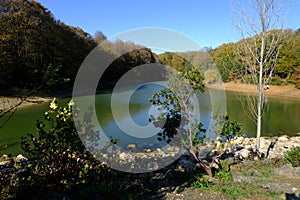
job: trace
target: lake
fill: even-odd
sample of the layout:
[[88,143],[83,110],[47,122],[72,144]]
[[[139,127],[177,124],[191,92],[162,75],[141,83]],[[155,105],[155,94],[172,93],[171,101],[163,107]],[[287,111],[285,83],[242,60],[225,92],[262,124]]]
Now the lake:
[[[121,97],[131,91],[129,89],[117,93],[118,103],[114,109],[114,118],[111,109],[111,93],[109,92],[96,95],[96,106],[98,121],[106,135],[115,138],[121,139],[119,144],[125,146],[130,143],[139,144],[140,148],[144,148],[159,147],[156,134],[147,133],[146,129],[142,129],[135,133],[135,130],[128,126],[131,119],[135,123],[141,127],[148,126],[150,131],[156,127],[149,127],[149,114],[157,114],[155,109],[151,105],[148,100],[155,91],[158,91],[164,87],[157,84],[147,84],[138,88],[133,94],[130,99],[130,105],[128,106],[126,101]],[[265,108],[262,123],[262,136],[275,136],[285,134],[292,136],[300,132],[300,99],[293,99],[277,97],[268,97],[268,102]],[[35,133],[35,124],[37,119],[43,119],[43,115],[48,109],[48,103],[44,103],[28,107],[20,108],[8,122],[0,131],[0,154],[9,153],[15,155],[22,152],[19,146],[20,142],[20,138],[30,132]],[[242,123],[245,130],[246,136],[250,137],[255,136],[256,128],[255,123],[251,121],[245,113],[238,98],[239,94],[232,92],[226,92],[227,110],[230,119]],[[211,103],[211,95],[208,91],[199,96],[199,102],[201,121],[207,129],[211,113],[210,107]],[[58,102],[65,105],[68,99],[63,99]],[[132,134],[125,134],[128,130],[132,130]],[[129,115],[124,111],[129,107]],[[0,121],[1,124],[6,118],[2,118]],[[7,149],[3,147],[7,145]],[[123,130],[124,126],[126,130]]]

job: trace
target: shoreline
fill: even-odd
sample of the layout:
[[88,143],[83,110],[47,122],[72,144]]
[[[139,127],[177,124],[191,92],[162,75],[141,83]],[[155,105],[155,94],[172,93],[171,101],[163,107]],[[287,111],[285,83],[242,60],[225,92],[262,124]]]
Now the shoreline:
[[19,97],[12,97],[4,96],[0,96],[0,113],[2,112],[6,112],[7,110],[12,109],[14,110],[16,108],[12,108],[16,105],[20,103],[20,105],[16,107],[18,109],[27,107],[37,105],[48,102],[52,101],[54,97],[43,97],[35,96],[29,97],[25,100],[22,101]]
[[[246,84],[239,83],[231,81],[232,82],[209,84],[205,86],[210,89],[224,90],[227,91],[241,93],[246,93],[248,92],[254,94],[256,93],[256,85]],[[293,86],[280,86],[270,85],[268,90],[266,91],[266,95],[276,97],[280,97],[300,100],[300,89],[298,89]],[[65,98],[69,96],[69,91],[67,95],[61,93],[53,96],[37,95],[28,98],[24,101],[16,108],[22,108],[52,101],[54,97],[61,98]],[[0,113],[7,110],[17,104],[21,101],[19,97],[0,95]]]
[[[256,85],[247,84],[239,83],[231,81],[232,82],[220,83],[216,83],[207,85],[208,88],[213,89],[221,90],[225,89],[225,91],[228,91],[240,93],[248,93],[255,94],[257,89],[256,90]],[[266,91],[266,95],[275,97],[279,97],[290,98],[300,100],[300,89],[298,89],[293,86],[283,86],[269,85],[269,89],[267,90]]]
[[[69,89],[66,89],[54,92],[50,92],[46,90],[42,90],[35,94],[25,99],[20,105],[16,107],[18,109],[22,108],[41,104],[45,103],[50,102],[55,98],[60,99],[67,98],[72,96],[72,94]],[[20,91],[16,93],[15,90],[11,95],[10,91],[6,94],[0,94],[0,113],[5,112],[22,101],[20,96],[23,94],[26,94],[26,91],[24,91],[20,90]],[[19,93],[21,94],[16,94]]]
[[[264,154],[266,159],[272,159],[277,158],[284,157],[285,153],[295,147],[300,147],[300,133],[297,134],[299,135],[290,137],[286,135],[269,137],[264,137],[264,136],[260,138],[260,152]],[[151,149],[144,149],[139,151],[135,151],[135,144],[130,144],[134,146],[132,147],[128,145],[126,148],[129,152],[116,152],[119,159],[123,162],[133,162],[137,158],[139,159],[147,157],[152,158],[156,158],[175,157],[175,154],[180,153],[187,150],[180,149],[179,147],[170,147],[162,149],[161,148]],[[241,137],[236,137],[229,142],[229,140],[225,143],[230,144],[227,148],[226,152],[230,155],[233,155],[238,158],[244,159],[248,159],[252,156],[251,153],[256,151],[256,137],[250,137],[250,138],[239,136]],[[219,153],[225,150],[221,142],[217,141],[216,143],[209,142],[202,146],[195,148],[200,157],[204,157],[211,153],[215,156],[215,153]],[[3,157],[8,158],[6,153],[0,155],[0,166],[4,164],[1,161],[4,161]],[[104,152],[102,154],[104,158],[110,157]],[[17,155],[13,155],[13,157],[24,156],[20,153]]]

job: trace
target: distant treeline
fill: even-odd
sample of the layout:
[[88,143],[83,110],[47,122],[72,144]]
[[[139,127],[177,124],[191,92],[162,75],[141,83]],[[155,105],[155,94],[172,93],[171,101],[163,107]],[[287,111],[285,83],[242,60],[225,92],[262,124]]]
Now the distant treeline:
[[[205,76],[205,73],[210,76],[204,77],[209,81],[217,81],[218,79],[214,73],[218,70],[221,75],[222,81],[229,81],[241,79],[240,75],[244,75],[247,80],[247,63],[243,62],[247,56],[240,48],[243,41],[241,39],[239,42],[224,44],[214,49],[210,48],[206,48],[200,51],[195,51],[180,53],[167,52],[159,55],[159,61],[164,64],[171,66],[180,71],[189,69],[193,66],[201,70]],[[276,67],[271,80],[271,84],[281,85],[294,84],[300,89],[300,29],[295,31],[289,30],[270,30],[279,36],[279,45],[273,48],[279,48],[279,55],[271,55],[269,59],[277,59],[276,63]],[[257,40],[257,44],[260,44],[259,37],[253,36],[252,38],[248,38],[245,40]],[[272,39],[268,37],[266,45],[270,45]],[[249,48],[255,48],[250,46],[249,46]]]
[[[280,40],[279,45],[274,48],[279,48],[279,55],[272,55],[270,59],[275,59],[277,56],[276,66],[273,77],[274,84],[286,84],[290,83],[294,84],[298,83],[299,79],[298,74],[300,71],[300,29],[295,31],[289,30],[270,30],[280,35]],[[229,81],[238,78],[238,74],[236,73],[236,69],[246,69],[247,63],[243,63],[241,60],[241,56],[247,56],[241,51],[239,47],[242,41],[235,42],[237,43],[232,43],[224,44],[213,50],[212,49],[210,53],[213,59],[221,74],[224,81]],[[258,40],[259,37],[254,36],[254,37],[245,39],[248,40]],[[267,39],[266,45],[270,45],[272,39]],[[246,66],[238,66],[242,64]],[[259,44],[259,41],[256,42]]]
[[[72,86],[79,68],[86,57],[97,45],[107,39],[101,31],[97,31],[93,37],[80,28],[69,26],[55,19],[51,12],[38,2],[30,0],[0,0],[0,87],[1,91],[15,87],[22,89],[31,89],[39,87],[50,89],[60,89]],[[107,86],[113,84],[125,73],[129,70],[139,65],[157,62],[174,68],[179,71],[189,70],[193,67],[200,69],[203,73],[207,72],[211,81],[217,80],[213,70],[219,69],[223,81],[229,81],[239,79],[236,69],[241,68],[238,56],[244,54],[238,51],[238,47],[241,41],[235,43],[223,44],[215,49],[207,48],[200,51],[195,51],[180,53],[168,52],[158,55],[154,53],[148,48],[126,41],[126,42],[118,40],[113,43],[107,41],[101,44],[105,47],[105,55],[116,57],[115,60],[105,72],[101,79],[100,85]],[[288,83],[296,84],[300,85],[300,29],[295,31],[289,30],[284,30],[284,36],[281,42],[281,48],[276,67],[274,80],[279,84]],[[248,39],[255,39],[255,37]]]

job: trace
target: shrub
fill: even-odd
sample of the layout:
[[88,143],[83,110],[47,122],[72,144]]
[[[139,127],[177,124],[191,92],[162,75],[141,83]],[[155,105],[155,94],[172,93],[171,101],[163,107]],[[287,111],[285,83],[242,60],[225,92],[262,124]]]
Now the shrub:
[[295,76],[294,74],[289,74],[287,78],[286,79],[287,84],[289,84],[296,85],[296,81]]
[[209,182],[207,177],[202,174],[197,174],[196,176],[195,174],[193,181],[191,182],[191,186],[192,186],[199,189],[200,188],[208,188],[211,183]]
[[208,83],[214,83],[219,81],[220,80],[220,76],[218,70],[208,70],[204,72],[205,82]]
[[233,179],[231,172],[223,171],[225,170],[221,170],[215,173],[215,178],[219,179],[223,181],[232,181]]
[[[71,100],[66,107],[59,107],[55,99],[50,104],[50,108],[45,114],[45,121],[38,120],[36,126],[37,130],[37,134],[30,134],[26,137],[22,137],[21,147],[30,161],[26,163],[14,164],[14,170],[6,180],[15,183],[5,192],[10,194],[15,198],[38,198],[47,196],[47,198],[63,198],[65,195],[71,197],[79,194],[95,184],[99,184],[103,183],[102,176],[106,172],[107,168],[94,158],[83,146],[76,130],[72,114],[73,103]],[[81,122],[82,128],[87,133],[96,135],[89,124],[90,120],[87,114],[83,122]]]
[[277,76],[273,77],[270,79],[270,85],[278,85],[279,86],[284,84],[284,80]]
[[299,167],[300,165],[300,147],[295,147],[285,153],[284,159],[284,163],[289,163],[294,167]]
[[300,89],[300,66],[296,67],[294,72],[294,76],[296,87],[296,88]]
[[253,76],[251,74],[247,74],[243,76],[241,81],[242,83],[253,84],[255,83],[253,79]]

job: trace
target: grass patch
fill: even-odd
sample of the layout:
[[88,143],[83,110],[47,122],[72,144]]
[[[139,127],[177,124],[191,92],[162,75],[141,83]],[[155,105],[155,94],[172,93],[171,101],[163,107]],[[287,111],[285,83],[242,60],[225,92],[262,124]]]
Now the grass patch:
[[[232,199],[281,199],[280,195],[283,194],[279,192],[275,192],[268,188],[261,186],[274,176],[274,168],[276,167],[276,163],[271,161],[258,161],[252,162],[247,162],[241,163],[231,166],[232,171],[227,171],[228,167],[228,163],[226,162],[222,164],[224,170],[220,170],[215,172],[214,177],[219,180],[214,182],[210,182],[202,175],[197,175],[191,185],[196,188],[207,191],[211,191],[224,194],[228,196]],[[233,173],[236,173],[246,177],[253,177],[253,181],[249,181],[234,182]]]
[[219,170],[221,171],[216,172],[215,177],[216,178],[222,181],[233,181],[233,178],[231,172],[226,172],[228,171]]
[[203,189],[207,188],[213,184],[211,183],[210,183],[207,177],[204,173],[200,172],[199,172],[193,176],[189,181],[190,185],[191,186],[198,189]]
[[296,167],[300,166],[300,147],[295,147],[293,148],[289,151],[286,152],[284,158],[283,162],[285,163],[289,163],[290,164],[294,167]]
[[276,166],[276,164],[274,162],[266,160],[262,160],[264,161],[248,162],[242,163],[237,166],[234,171],[235,171],[247,176],[255,176],[261,179],[268,178],[274,175],[274,169]]
[[281,193],[272,192],[267,189],[261,187],[255,183],[251,182],[237,182],[227,181],[222,183],[214,184],[211,188],[212,190],[223,193],[227,195],[232,199],[238,199],[242,198],[249,199],[249,198],[254,199],[280,199],[280,197]]

